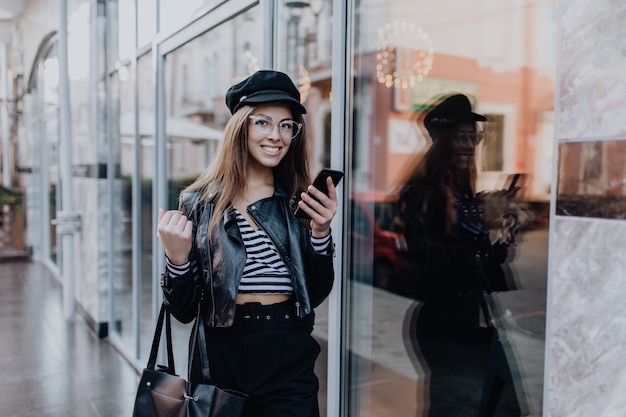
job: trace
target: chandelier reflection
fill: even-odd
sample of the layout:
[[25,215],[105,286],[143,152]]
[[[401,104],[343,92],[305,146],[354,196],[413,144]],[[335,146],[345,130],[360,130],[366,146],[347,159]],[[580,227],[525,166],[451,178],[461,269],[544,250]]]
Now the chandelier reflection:
[[251,50],[246,50],[244,53],[244,61],[246,66],[248,70],[248,75],[251,75],[260,69],[258,58],[252,54]]
[[243,66],[245,69],[243,75],[239,74],[235,75],[231,80],[233,84],[239,82],[245,78],[249,77],[260,69],[259,61],[257,57],[253,55],[250,50],[245,50],[243,56]]
[[434,49],[429,35],[420,27],[412,23],[402,22],[392,22],[378,29],[378,35],[377,62],[376,69],[378,82],[388,87],[407,89],[413,87],[427,76],[432,67],[434,56]]
[[303,65],[300,65],[299,68],[298,89],[300,93],[301,97],[301,103],[304,103],[307,99],[310,91],[311,85],[311,80],[309,72]]

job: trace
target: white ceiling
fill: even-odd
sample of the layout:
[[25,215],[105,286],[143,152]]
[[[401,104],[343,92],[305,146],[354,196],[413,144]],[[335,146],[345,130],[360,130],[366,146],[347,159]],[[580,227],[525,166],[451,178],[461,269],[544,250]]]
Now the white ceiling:
[[11,28],[13,24],[13,20],[20,15],[28,0],[0,0],[0,42],[6,43],[10,42],[12,33]]

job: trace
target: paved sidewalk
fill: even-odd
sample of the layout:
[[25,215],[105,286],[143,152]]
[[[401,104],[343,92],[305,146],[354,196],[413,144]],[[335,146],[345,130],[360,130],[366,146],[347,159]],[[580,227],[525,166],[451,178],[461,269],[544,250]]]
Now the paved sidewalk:
[[0,263],[0,395],[0,417],[110,417],[131,416],[138,375],[132,366],[105,340],[100,340],[79,315],[71,321],[63,319],[62,302],[62,288],[45,266],[35,262],[23,261],[5,261]]

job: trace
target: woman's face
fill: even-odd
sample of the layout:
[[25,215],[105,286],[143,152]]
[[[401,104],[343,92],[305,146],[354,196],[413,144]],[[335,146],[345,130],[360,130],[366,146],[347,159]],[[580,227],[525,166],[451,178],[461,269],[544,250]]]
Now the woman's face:
[[477,135],[481,135],[481,133],[476,131],[476,127],[474,123],[463,123],[458,126],[456,130],[452,132],[453,136],[453,153],[451,162],[453,167],[458,170],[467,170],[474,162],[476,145],[477,145],[482,137],[477,137]]
[[293,123],[292,114],[288,107],[278,104],[268,104],[256,107],[249,118],[248,123],[248,151],[250,158],[249,163],[254,168],[272,168],[277,166],[287,153],[292,141],[298,138],[292,139],[289,133],[290,129],[300,129]]

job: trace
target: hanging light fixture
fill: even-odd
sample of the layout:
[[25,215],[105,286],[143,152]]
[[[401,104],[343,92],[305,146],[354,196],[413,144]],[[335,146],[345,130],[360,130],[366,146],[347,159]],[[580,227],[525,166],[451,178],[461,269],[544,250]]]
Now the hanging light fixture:
[[378,82],[388,87],[407,89],[413,87],[427,76],[432,67],[434,56],[434,50],[429,34],[413,23],[401,22],[392,22],[378,29],[379,44],[377,50],[377,64],[376,69]]
[[311,85],[311,81],[309,71],[302,65],[300,65],[299,70],[298,89],[300,93],[301,97],[300,102],[303,103],[307,100],[310,91]]
[[244,74],[237,74],[231,78],[231,83],[233,84],[237,83],[250,76],[259,70],[260,66],[258,58],[248,49],[246,49],[243,54],[243,64],[245,68]]

